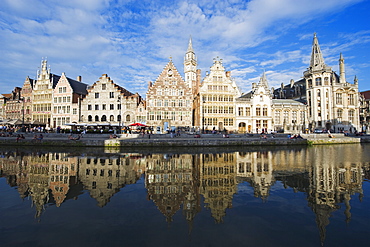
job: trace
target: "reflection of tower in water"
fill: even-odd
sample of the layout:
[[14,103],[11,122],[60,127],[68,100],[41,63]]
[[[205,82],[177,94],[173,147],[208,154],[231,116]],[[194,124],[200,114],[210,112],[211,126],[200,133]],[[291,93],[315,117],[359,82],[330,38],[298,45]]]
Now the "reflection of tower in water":
[[200,183],[200,192],[204,197],[204,201],[207,207],[210,208],[212,216],[215,219],[216,223],[221,223],[226,213],[226,209],[232,207],[232,200],[233,196],[236,192],[237,187],[236,180],[236,172],[235,161],[236,163],[235,153],[220,153],[216,154],[201,154]]
[[44,205],[49,202],[50,197],[49,190],[49,171],[50,157],[50,153],[37,153],[39,154],[29,156],[27,170],[28,178],[29,194],[32,198],[33,205],[36,207],[36,218],[40,217],[42,212],[44,209]]
[[329,219],[332,213],[340,208],[338,204],[343,202],[345,205],[345,211],[346,221],[349,222],[351,217],[350,208],[350,202],[351,196],[358,192],[360,197],[362,196],[362,179],[363,171],[361,162],[353,162],[348,159],[349,156],[346,158],[339,157],[338,150],[330,147],[326,147],[325,150],[321,148],[316,148],[316,152],[312,152],[312,165],[309,172],[310,174],[310,183],[308,199],[309,205],[316,215],[316,222],[319,229],[321,242],[324,243],[326,235],[326,226],[330,223]]

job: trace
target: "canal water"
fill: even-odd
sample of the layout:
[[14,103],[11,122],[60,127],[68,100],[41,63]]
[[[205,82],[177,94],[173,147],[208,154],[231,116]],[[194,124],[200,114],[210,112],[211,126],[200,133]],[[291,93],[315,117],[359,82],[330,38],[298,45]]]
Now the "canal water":
[[305,147],[262,147],[174,149],[128,149],[122,150],[97,148],[81,149],[76,148],[24,149],[12,147],[0,147],[0,226],[1,246],[216,246],[368,246],[370,229],[370,144],[351,144]]

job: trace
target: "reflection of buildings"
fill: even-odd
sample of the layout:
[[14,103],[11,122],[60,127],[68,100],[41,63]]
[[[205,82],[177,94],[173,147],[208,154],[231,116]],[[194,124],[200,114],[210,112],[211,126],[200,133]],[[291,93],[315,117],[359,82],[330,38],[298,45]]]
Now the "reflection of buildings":
[[271,163],[272,156],[272,152],[251,152],[247,153],[243,152],[239,152],[237,158],[238,156],[237,171],[237,176],[246,179],[251,185],[254,189],[254,193],[255,197],[259,197],[263,200],[267,198],[269,194],[269,190],[274,181],[272,173],[272,161]]
[[147,159],[146,170],[146,187],[148,190],[148,196],[156,205],[161,212],[166,218],[167,222],[171,222],[173,216],[180,208],[183,203],[183,212],[189,223],[191,223],[196,213],[199,212],[199,196],[197,188],[197,183],[194,179],[197,175],[197,170],[194,164],[195,160],[191,154],[172,155],[152,154],[145,159]]
[[105,206],[113,195],[126,185],[135,183],[139,178],[141,174],[134,169],[137,160],[132,157],[128,156],[127,157],[123,156],[101,157],[95,156],[93,157],[89,156],[80,158],[79,171],[78,177],[93,198],[97,200],[99,208]]
[[200,173],[200,192],[204,197],[204,201],[207,207],[211,209],[212,216],[217,223],[221,223],[226,213],[226,209],[232,207],[232,199],[237,190],[236,175],[236,161],[234,153],[221,153],[219,154],[201,154]]
[[[308,199],[309,205],[316,214],[316,220],[320,233],[321,242],[325,241],[326,226],[330,223],[329,220],[331,213],[339,209],[339,204],[344,202],[345,210],[346,221],[349,222],[351,215],[350,211],[351,207],[350,204],[351,196],[357,193],[362,197],[362,187],[363,175],[362,164],[358,162],[353,162],[342,157],[338,157],[346,154],[338,154],[338,148],[327,147],[324,149],[320,149],[311,158],[316,161],[315,165],[310,167],[310,183]],[[353,157],[353,154],[346,157]]]
[[204,203],[217,223],[222,222],[228,208],[232,208],[232,199],[237,190],[238,182],[247,181],[254,189],[254,196],[266,200],[269,195],[269,190],[274,183],[281,181],[285,188],[293,188],[295,192],[302,192],[307,194],[308,205],[316,215],[316,220],[322,243],[325,239],[325,230],[328,225],[331,214],[339,209],[340,204],[344,205],[344,213],[348,222],[351,217],[351,195],[358,194],[362,197],[362,182],[365,177],[370,178],[369,163],[363,163],[363,150],[354,145],[352,149],[347,146],[319,146],[310,148],[257,152],[215,153],[195,154],[153,154],[149,155],[133,154],[105,154],[105,156],[94,156],[72,157],[64,153],[40,153],[27,154],[15,152],[0,152],[0,175],[6,177],[9,185],[17,188],[21,198],[30,196],[37,211],[36,216],[40,216],[46,204],[59,206],[64,202],[81,194],[83,189],[87,189],[92,197],[97,200],[99,207],[105,206],[113,195],[126,185],[135,183],[145,171],[145,185],[148,191],[148,198],[153,201],[168,222],[172,221],[174,215],[182,208],[182,213],[191,226],[195,216],[200,210],[200,195],[204,196]]
[[78,157],[67,157],[65,153],[52,153],[50,159],[50,181],[49,188],[50,188],[57,206],[59,207],[66,197],[68,191],[70,186],[77,183],[77,179]]

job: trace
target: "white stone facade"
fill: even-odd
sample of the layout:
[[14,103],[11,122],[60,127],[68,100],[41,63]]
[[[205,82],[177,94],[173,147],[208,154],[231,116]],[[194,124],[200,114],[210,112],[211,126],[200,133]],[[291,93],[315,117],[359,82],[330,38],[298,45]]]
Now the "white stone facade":
[[191,88],[185,82],[171,60],[170,60],[154,83],[149,82],[148,90],[146,95],[147,99],[147,125],[152,126],[156,132],[163,133],[170,129],[175,129],[179,127],[192,127],[192,100],[193,100]]
[[142,98],[138,94],[134,94],[119,86],[113,82],[107,74],[103,74],[98,81],[93,84],[91,88],[88,89],[88,93],[85,98],[81,102],[81,123],[93,126],[127,126],[135,122],[137,108]]

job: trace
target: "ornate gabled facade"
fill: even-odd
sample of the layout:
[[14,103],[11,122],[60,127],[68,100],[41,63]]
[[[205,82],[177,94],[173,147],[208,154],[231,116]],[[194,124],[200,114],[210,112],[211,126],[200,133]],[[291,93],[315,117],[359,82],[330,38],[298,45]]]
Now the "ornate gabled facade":
[[19,87],[15,87],[10,96],[6,101],[5,110],[5,117],[6,119],[10,119],[17,120],[22,118],[22,106],[21,101],[22,103],[21,88]]
[[[81,120],[79,119],[81,108],[81,100],[87,93],[87,89],[88,85],[78,81],[66,77],[65,73],[62,74],[58,82],[53,91],[53,103],[52,126],[54,128],[60,127],[63,128],[68,128],[66,124],[77,123]],[[78,77],[79,80],[82,77]]]
[[268,84],[265,71],[260,79],[259,84],[253,83],[252,86],[252,91],[236,99],[236,124],[238,132],[243,133],[247,132],[249,133],[253,132],[260,133],[265,132],[265,133],[273,131],[272,120],[272,98]]
[[308,114],[309,128],[312,129],[318,128],[332,130],[336,132],[347,131],[353,132],[360,129],[359,120],[359,107],[358,84],[356,77],[353,84],[347,82],[345,76],[344,57],[340,53],[339,66],[339,77],[330,67],[325,64],[316,34],[315,33],[313,40],[310,66],[304,73],[304,77],[306,81],[306,95],[308,107]]
[[51,119],[53,98],[53,90],[58,82],[60,78],[60,76],[52,74],[47,66],[47,60],[42,60],[41,65],[41,71],[38,71],[37,79],[33,87],[32,107],[33,105],[32,114],[32,121],[48,127],[50,127],[51,123]]
[[147,104],[147,125],[155,127],[155,130],[161,133],[170,129],[175,129],[175,128],[192,126],[192,104],[193,98],[191,89],[183,79],[173,63],[171,59],[170,60],[165,67],[154,83],[149,82],[148,89],[146,96]]
[[241,93],[233,78],[232,79],[230,71],[226,71],[222,63],[222,60],[217,57],[210,69],[210,73],[207,73],[199,89],[199,93],[197,95],[195,100],[196,104],[195,109],[196,115],[198,119],[195,119],[195,126],[205,130],[217,130],[221,131],[225,130],[232,131],[236,130],[235,125],[236,120],[235,113],[235,99],[241,96]]
[[305,130],[307,122],[306,117],[306,112],[307,108],[305,104],[298,100],[288,99],[273,99],[273,95],[269,89],[265,71],[260,79],[259,83],[252,83],[252,91],[236,99],[236,125],[239,133],[269,133],[272,131],[282,132],[287,131],[291,133],[297,133]]
[[136,118],[135,114],[138,106],[141,101],[141,96],[137,94],[134,94],[114,83],[107,74],[103,74],[88,90],[86,97],[81,101],[81,123],[92,124],[103,126],[123,126],[128,125],[134,122]]
[[22,98],[23,104],[22,109],[23,107],[22,119],[24,120],[24,124],[30,124],[32,120],[32,100],[33,86],[35,82],[36,81],[32,79],[27,76],[24,82],[22,89]]

